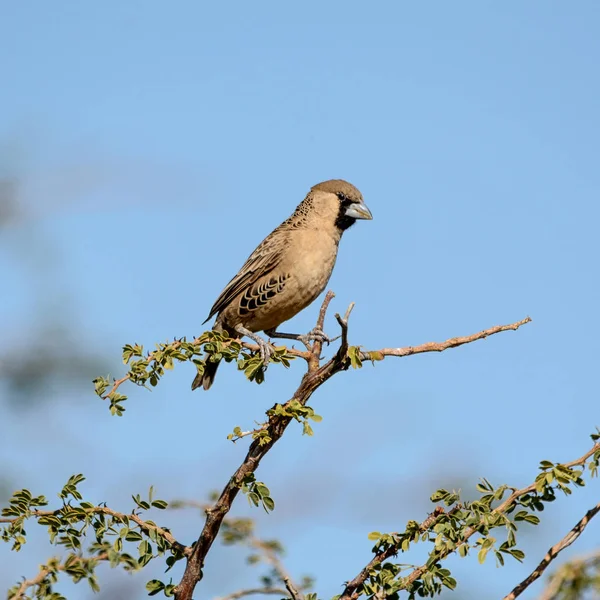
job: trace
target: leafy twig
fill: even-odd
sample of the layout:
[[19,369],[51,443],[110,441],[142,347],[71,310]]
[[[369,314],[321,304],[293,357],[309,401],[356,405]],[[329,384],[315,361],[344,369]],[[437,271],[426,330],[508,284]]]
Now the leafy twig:
[[77,562],[84,563],[92,561],[97,562],[109,560],[108,553],[102,553],[87,558],[71,556],[65,562],[61,563],[58,558],[53,559],[47,564],[41,566],[39,572],[35,577],[28,579],[24,579],[18,587],[13,590],[9,590],[8,600],[20,600],[25,597],[25,594],[29,588],[40,586],[45,582],[47,578],[52,576],[61,571],[72,570]]
[[[135,522],[145,534],[152,531],[159,537],[165,540],[169,546],[177,550],[182,554],[186,556],[191,553],[191,548],[184,545],[177,541],[170,532],[158,526],[151,522],[143,520],[137,514],[133,513],[126,514],[114,510],[104,506],[92,506],[94,507],[81,509],[87,514],[104,514],[122,520],[130,520]],[[65,508],[63,508],[52,511],[48,510],[33,510],[29,513],[31,517],[38,518],[53,516],[61,516]],[[0,517],[0,523],[7,523],[9,524],[17,522],[21,517]]]
[[[380,565],[386,560],[402,550],[401,544],[404,538],[400,538],[398,542],[386,545],[376,552],[374,557],[360,573],[348,583],[338,600],[356,600],[362,593],[362,587],[370,576],[374,568]],[[544,480],[538,475],[535,482],[521,489],[514,490],[510,496],[491,511],[487,517],[487,521],[491,522],[491,517],[504,515],[514,509],[520,499],[537,491]],[[486,523],[483,516],[481,521],[476,525],[465,528],[459,539],[455,539],[453,546],[440,549],[435,556],[435,562],[442,560],[465,544]],[[570,469],[584,465],[592,455],[596,461],[600,458],[600,442],[598,442],[598,436],[594,435],[596,443],[581,457],[563,465],[555,465],[564,472]],[[398,588],[404,590],[408,589],[427,572],[431,565],[431,558],[426,563],[412,570],[410,574],[403,578]],[[424,521],[421,527],[428,522]]]

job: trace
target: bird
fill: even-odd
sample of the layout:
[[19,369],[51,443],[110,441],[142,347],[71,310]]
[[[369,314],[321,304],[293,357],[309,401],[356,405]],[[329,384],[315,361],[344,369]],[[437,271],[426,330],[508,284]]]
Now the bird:
[[[336,261],[339,243],[343,233],[358,220],[372,220],[372,213],[364,202],[361,192],[353,185],[342,179],[332,179],[314,185],[289,218],[271,232],[250,255],[237,274],[230,280],[214,303],[204,324],[216,315],[213,330],[235,338],[248,337],[257,343],[264,363],[268,363],[271,350],[265,340],[255,333],[263,331],[271,338],[306,339],[307,336],[278,332],[276,328],[311,304],[324,290],[329,280]],[[207,391],[213,383],[220,362],[205,361],[204,371],[196,376],[192,384],[192,390],[201,387]],[[327,338],[322,332],[314,330],[309,334],[311,339]]]

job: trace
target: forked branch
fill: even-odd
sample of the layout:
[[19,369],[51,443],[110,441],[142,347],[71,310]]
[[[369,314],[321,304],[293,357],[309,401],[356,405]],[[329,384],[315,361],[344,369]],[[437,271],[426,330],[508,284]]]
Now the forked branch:
[[[255,472],[263,458],[283,435],[293,417],[271,414],[265,425],[269,440],[254,439],[245,458],[228,481],[216,503],[208,510],[205,524],[191,552],[187,558],[187,564],[182,578],[175,590],[175,600],[191,600],[195,586],[202,578],[204,561],[217,536],[223,521],[230,509],[246,478]],[[354,304],[351,304],[344,317],[336,316],[342,330],[342,338],[340,347],[335,355],[323,364],[320,355],[323,342],[316,340],[308,354],[302,352],[302,358],[307,358],[308,368],[292,398],[282,406],[287,409],[293,401],[305,406],[312,395],[317,389],[337,373],[348,368],[348,320]],[[385,348],[376,352],[380,357],[393,356],[401,357],[424,352],[438,352],[485,338],[504,331],[517,329],[532,320],[528,317],[521,321],[508,325],[494,327],[466,337],[453,338],[444,342],[433,342],[414,347],[398,348]],[[328,291],[321,307],[316,327],[322,329],[328,307],[335,294]],[[286,582],[289,594],[296,600],[302,596]],[[363,359],[370,359],[373,352],[361,352]]]

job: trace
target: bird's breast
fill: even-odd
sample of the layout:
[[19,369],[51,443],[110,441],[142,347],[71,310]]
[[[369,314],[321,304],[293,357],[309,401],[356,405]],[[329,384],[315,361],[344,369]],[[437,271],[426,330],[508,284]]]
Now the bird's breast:
[[296,280],[299,295],[304,296],[313,300],[322,292],[329,279],[336,261],[338,246],[338,241],[334,237],[321,232],[311,232],[304,235],[299,235],[291,242],[288,257],[291,265],[287,268]]
[[276,294],[245,319],[245,326],[254,331],[266,330],[278,327],[282,323],[290,319],[314,301],[324,289],[331,275],[337,257],[338,241],[334,236],[320,235],[300,235],[306,232],[297,232],[297,235],[290,236],[284,259],[275,270],[284,276],[285,281],[282,291]]

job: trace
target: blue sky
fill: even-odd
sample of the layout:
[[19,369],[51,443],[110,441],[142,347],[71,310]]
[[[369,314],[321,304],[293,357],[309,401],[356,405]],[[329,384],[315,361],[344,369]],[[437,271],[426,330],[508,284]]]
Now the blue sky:
[[[292,426],[257,474],[271,489],[278,507],[270,517],[249,509],[241,498],[235,513],[256,516],[262,534],[280,537],[287,546],[289,571],[316,575],[319,594],[329,598],[370,559],[369,530],[392,531],[430,511],[427,496],[442,485],[472,489],[480,475],[500,484],[525,485],[535,478],[539,459],[569,460],[584,454],[597,421],[597,395],[599,163],[598,3],[362,3],[244,4],[133,2],[72,3],[58,0],[51,3],[0,3],[0,155],[3,172],[19,179],[20,212],[0,236],[0,266],[5,292],[0,299],[0,324],[5,352],[19,347],[33,354],[59,325],[78,346],[98,357],[98,372],[122,373],[119,357],[122,344],[197,335],[215,297],[259,241],[292,212],[311,185],[328,178],[345,178],[360,188],[375,217],[346,233],[330,286],[337,294],[331,314],[356,301],[349,341],[371,349],[439,340],[531,316],[534,321],[521,330],[442,354],[392,360],[336,377],[310,403],[325,418],[309,439]],[[245,453],[245,443],[233,446],[224,437],[237,425],[248,428],[275,402],[287,399],[302,374],[300,363],[286,372],[270,368],[265,386],[251,386],[232,368],[222,368],[210,394],[188,391],[194,369],[182,364],[152,394],[132,387],[124,419],[111,418],[88,384],[56,378],[29,409],[16,410],[5,386],[0,458],[6,482],[52,496],[72,472],[85,472],[87,498],[129,511],[129,496],[155,485],[161,498],[198,498],[223,485]],[[537,534],[522,537],[527,563],[500,568],[457,559],[449,562],[462,585],[452,597],[502,597],[598,499],[595,482],[547,510]],[[223,595],[254,581],[256,571],[245,567],[240,554],[216,547],[197,596]],[[52,550],[34,542],[17,556],[2,548],[0,579],[3,588],[23,574],[31,576]],[[105,572],[109,586],[131,585],[127,597],[144,597],[144,582],[161,572],[149,570],[133,578]],[[195,539],[201,521],[181,515],[159,515],[185,543]],[[286,327],[305,332],[315,324],[317,303]],[[594,548],[599,527],[593,523],[569,554]],[[64,587],[70,598],[88,598],[88,589]],[[539,584],[522,597],[535,598]]]

